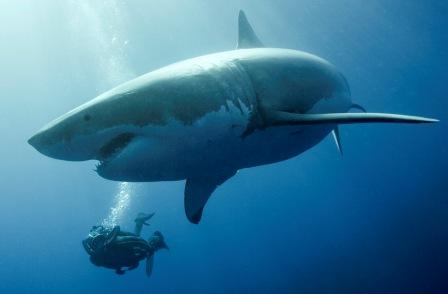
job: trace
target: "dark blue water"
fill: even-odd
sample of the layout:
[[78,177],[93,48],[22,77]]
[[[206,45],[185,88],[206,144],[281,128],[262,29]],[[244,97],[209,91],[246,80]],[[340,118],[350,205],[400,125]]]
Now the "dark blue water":
[[[111,1],[5,1],[0,1],[0,124],[1,128],[0,155],[1,194],[0,293],[448,293],[448,147],[447,48],[448,4],[444,1],[354,1],[291,0],[269,1]],[[413,114],[439,118],[441,122],[434,125],[381,125],[343,126],[341,132],[345,155],[341,159],[330,137],[300,157],[285,162],[242,171],[217,190],[207,207],[202,223],[197,226],[188,223],[183,213],[183,182],[122,185],[101,179],[93,172],[94,162],[75,163],[58,161],[44,157],[26,144],[26,140],[46,122],[125,80],[175,61],[208,53],[232,49],[236,43],[236,19],[239,8],[244,9],[261,39],[271,46],[305,50],[326,58],[340,68],[349,81],[354,99],[369,110]],[[146,237],[156,229],[164,233],[172,250],[157,252],[152,279],[145,278],[143,267],[122,276],[91,265],[80,243],[91,226],[111,217],[129,230],[138,211],[156,212],[152,225],[143,232]],[[109,215],[119,199],[122,205],[115,215]]]

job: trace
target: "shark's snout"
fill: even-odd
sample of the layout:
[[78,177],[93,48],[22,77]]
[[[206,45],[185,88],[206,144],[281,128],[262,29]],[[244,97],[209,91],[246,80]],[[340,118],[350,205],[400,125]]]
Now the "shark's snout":
[[27,142],[39,152],[47,156],[55,158],[49,151],[50,143],[47,137],[49,137],[43,132],[39,132],[30,137]]
[[52,128],[48,129],[44,129],[38,132],[26,141],[39,152],[44,155],[56,159],[70,161],[83,161],[87,160],[92,159],[90,151],[88,148],[81,148],[77,145],[82,145],[76,142],[75,138],[71,137],[68,133],[57,130]]
[[27,142],[37,150],[38,150],[38,147],[37,147],[39,143],[38,144],[38,139],[36,135],[34,135],[28,139]]
[[54,148],[54,144],[50,143],[46,135],[41,133],[37,133],[30,138],[28,139],[28,143],[37,150],[37,151],[46,156],[56,159],[67,160],[71,160],[64,156]]

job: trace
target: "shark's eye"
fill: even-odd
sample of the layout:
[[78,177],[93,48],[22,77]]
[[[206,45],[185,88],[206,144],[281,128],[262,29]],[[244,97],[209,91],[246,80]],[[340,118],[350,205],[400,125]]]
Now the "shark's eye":
[[86,122],[91,120],[91,116],[89,114],[85,114],[83,118],[85,120],[83,121],[87,121]]

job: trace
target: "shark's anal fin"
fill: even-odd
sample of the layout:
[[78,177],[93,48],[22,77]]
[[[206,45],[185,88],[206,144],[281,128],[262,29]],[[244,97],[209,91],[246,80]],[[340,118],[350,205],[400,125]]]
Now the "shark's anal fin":
[[214,173],[188,178],[186,182],[185,191],[184,202],[186,215],[190,222],[197,224],[200,222],[202,215],[203,209],[211,195],[217,187],[223,183],[234,175],[235,175],[236,171],[230,171],[232,172],[220,173]]
[[336,127],[332,132],[333,137],[336,145],[341,156],[343,155],[343,151],[341,142],[340,135],[339,127],[337,125]]
[[298,125],[338,124],[374,123],[431,123],[438,122],[438,120],[429,118],[414,116],[384,113],[336,113],[314,114],[301,114],[279,111],[268,111],[263,114],[266,126]]
[[261,42],[255,33],[248,20],[244,12],[245,11],[240,10],[239,17],[239,32],[237,48],[238,49],[259,48],[264,47],[263,43]]

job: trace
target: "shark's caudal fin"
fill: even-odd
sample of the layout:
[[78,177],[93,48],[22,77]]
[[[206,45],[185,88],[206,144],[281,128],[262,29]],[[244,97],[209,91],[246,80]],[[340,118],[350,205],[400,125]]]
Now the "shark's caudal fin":
[[189,178],[187,179],[185,189],[184,203],[186,215],[191,223],[198,224],[201,219],[203,210],[209,198],[216,188],[234,175],[235,175],[236,171],[230,171],[232,172],[225,173],[213,174],[213,173],[201,176]]
[[343,154],[343,151],[341,142],[340,135],[339,127],[337,126],[332,132],[333,137],[338,150],[342,157]]
[[[338,126],[332,131],[332,135],[335,142],[337,148],[341,156],[343,156],[343,151],[340,134],[340,129]],[[351,109],[356,109],[361,111],[365,113],[367,113],[366,109],[362,106],[358,104],[354,103],[353,103],[350,108]]]
[[239,15],[239,33],[238,40],[237,49],[241,49],[256,48],[264,47],[263,43],[261,42],[255,33],[248,20],[244,12],[245,11],[240,10]]
[[438,122],[438,120],[429,118],[414,116],[383,113],[337,113],[315,114],[301,114],[279,111],[269,111],[264,113],[265,122],[267,126],[296,125],[307,125],[330,124],[345,124],[368,123],[431,123]]

